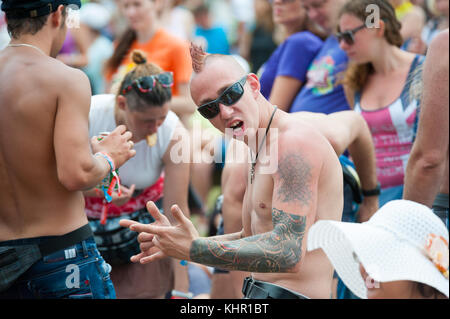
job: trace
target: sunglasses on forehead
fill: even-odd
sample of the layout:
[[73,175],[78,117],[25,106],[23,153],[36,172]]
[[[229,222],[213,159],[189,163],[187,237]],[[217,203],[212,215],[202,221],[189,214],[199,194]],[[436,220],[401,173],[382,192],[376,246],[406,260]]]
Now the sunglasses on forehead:
[[152,91],[155,86],[157,80],[164,88],[173,87],[173,72],[165,72],[159,74],[148,76],[141,77],[132,81],[131,83],[127,84],[123,90],[122,89],[122,94],[127,94],[133,87],[143,93],[147,93]]
[[197,109],[202,116],[207,119],[211,119],[215,117],[220,113],[220,109],[219,104],[222,104],[226,106],[230,106],[238,102],[242,96],[244,92],[244,86],[247,79],[247,74],[237,82],[232,85],[225,90],[218,98],[202,105]]
[[351,30],[349,30],[341,32],[336,33],[336,36],[339,44],[342,40],[347,44],[352,46],[355,42],[354,35],[359,31],[365,28],[366,26],[364,25],[362,25],[358,27]]

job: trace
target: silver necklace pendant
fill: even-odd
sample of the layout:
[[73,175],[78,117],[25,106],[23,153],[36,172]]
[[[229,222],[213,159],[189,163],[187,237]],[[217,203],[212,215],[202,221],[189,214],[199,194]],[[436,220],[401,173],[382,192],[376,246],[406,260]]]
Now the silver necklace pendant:
[[265,134],[262,141],[257,150],[256,156],[254,160],[250,149],[250,155],[252,159],[252,166],[250,172],[250,178],[251,184],[252,184],[255,174],[255,166],[256,166],[259,154],[260,151],[264,143],[270,128],[274,115],[278,108],[276,105],[275,108],[273,112],[269,121],[268,126],[266,129]]
[[254,162],[250,165],[252,165],[251,167],[250,178],[251,184],[252,184],[255,174],[255,168],[256,162]]

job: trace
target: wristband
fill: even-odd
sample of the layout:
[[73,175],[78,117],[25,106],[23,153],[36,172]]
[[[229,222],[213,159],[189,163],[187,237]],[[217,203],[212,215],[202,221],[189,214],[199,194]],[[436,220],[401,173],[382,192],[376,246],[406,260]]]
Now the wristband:
[[[118,196],[121,196],[121,192],[120,181],[114,162],[110,156],[106,153],[102,152],[97,152],[93,156],[99,155],[105,159],[109,163],[110,167],[110,172],[107,177],[105,177],[97,188],[102,191],[104,196],[103,205],[100,224],[104,225],[106,224],[107,214],[107,208],[106,203],[110,203],[112,200],[112,196],[115,186],[118,190]],[[109,175],[109,180],[107,179]]]
[[106,153],[102,152],[98,152],[94,155],[99,155],[106,159],[108,162],[110,166],[110,172],[112,175],[111,181],[107,191],[108,195],[111,196],[114,188],[117,182],[118,193],[119,197],[121,195],[120,180],[120,179],[115,168],[114,162],[110,156]]
[[185,260],[181,260],[180,263],[180,265],[185,266],[189,265],[187,264],[189,263]]
[[171,298],[169,299],[192,299],[193,295],[193,293],[191,292],[186,293],[175,290],[172,290],[171,293]]
[[105,159],[106,159],[110,166],[110,170],[111,172],[115,171],[115,167],[114,162],[112,159],[107,153],[103,152],[98,152],[93,155],[95,156],[99,155],[101,156]]
[[374,189],[368,190],[364,190],[363,188],[362,192],[363,196],[369,197],[370,196],[379,196],[381,193],[381,187],[380,183],[377,183],[377,185]]

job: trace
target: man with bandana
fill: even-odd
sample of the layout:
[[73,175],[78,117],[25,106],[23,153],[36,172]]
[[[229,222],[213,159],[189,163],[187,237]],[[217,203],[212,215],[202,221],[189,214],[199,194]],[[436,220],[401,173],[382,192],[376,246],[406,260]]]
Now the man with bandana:
[[135,154],[130,132],[122,125],[105,137],[89,140],[88,123],[91,90],[88,79],[81,71],[69,67],[55,59],[64,41],[67,29],[66,20],[66,8],[81,5],[79,0],[43,0],[37,1],[5,0],[0,8],[4,11],[11,40],[7,47],[0,52],[0,144],[0,298],[115,298],[114,286],[109,277],[110,267],[99,254],[85,214],[82,190],[94,187],[102,182],[115,181],[111,177],[121,165]]

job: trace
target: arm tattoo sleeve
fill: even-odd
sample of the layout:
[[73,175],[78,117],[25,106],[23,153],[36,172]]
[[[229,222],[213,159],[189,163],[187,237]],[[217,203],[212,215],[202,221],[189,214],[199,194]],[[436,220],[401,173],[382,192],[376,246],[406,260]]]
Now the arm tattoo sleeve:
[[306,217],[290,214],[278,209],[272,208],[272,219],[274,227],[273,231],[233,241],[219,241],[208,238],[202,238],[195,240],[192,244],[190,251],[191,260],[195,262],[207,265],[230,270],[239,270],[253,272],[287,272],[294,267],[300,261],[302,244],[306,226]]

